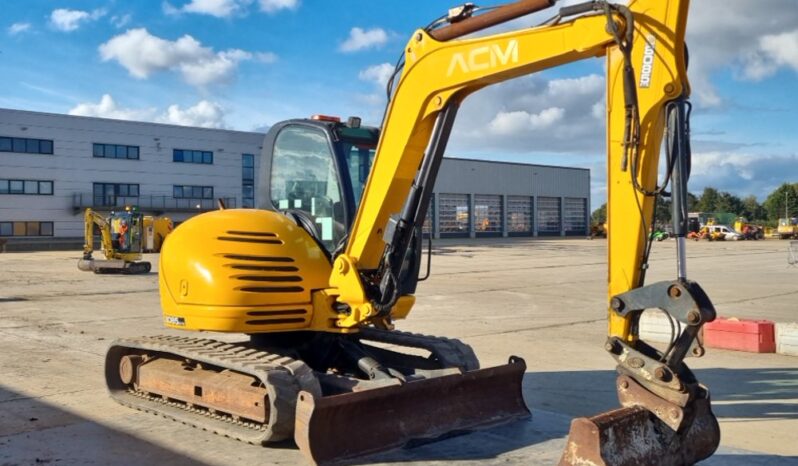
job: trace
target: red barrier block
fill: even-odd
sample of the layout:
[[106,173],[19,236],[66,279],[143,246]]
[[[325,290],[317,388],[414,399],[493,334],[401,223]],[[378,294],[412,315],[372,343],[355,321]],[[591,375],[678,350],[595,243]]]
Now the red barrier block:
[[719,317],[714,321],[704,325],[704,343],[706,347],[760,353],[774,353],[776,348],[774,322],[766,320],[754,320]]

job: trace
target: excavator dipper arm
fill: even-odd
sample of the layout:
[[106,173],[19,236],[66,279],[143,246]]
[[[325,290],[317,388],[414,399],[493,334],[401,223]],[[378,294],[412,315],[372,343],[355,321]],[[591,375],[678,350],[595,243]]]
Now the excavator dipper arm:
[[[84,216],[84,259],[91,259],[93,251],[93,226],[96,224],[100,230],[102,243],[102,247],[107,256],[112,253],[113,249],[110,228],[110,226],[104,217],[91,209],[86,209]],[[112,260],[112,256],[107,258]]]

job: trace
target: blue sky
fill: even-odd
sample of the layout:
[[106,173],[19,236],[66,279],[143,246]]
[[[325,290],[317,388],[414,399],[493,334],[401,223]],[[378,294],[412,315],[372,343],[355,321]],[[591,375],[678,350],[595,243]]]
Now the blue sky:
[[[412,31],[446,12],[451,1],[400,2],[296,0],[187,0],[122,2],[117,0],[0,1],[3,14],[0,47],[2,62],[0,107],[247,130],[261,129],[283,119],[320,113],[363,116],[366,123],[378,123],[384,106],[384,79]],[[694,0],[688,24],[688,43],[691,53],[690,73],[695,111],[692,123],[695,159],[691,190],[696,192],[710,185],[742,195],[754,194],[761,200],[782,181],[798,182],[798,23],[794,0],[769,0],[767,9],[747,0]],[[539,163],[580,166],[592,169],[594,207],[604,201],[603,124],[603,61],[590,60],[489,88],[469,98],[460,112],[447,155]],[[525,27],[551,15],[547,13],[514,21],[511,26]]]

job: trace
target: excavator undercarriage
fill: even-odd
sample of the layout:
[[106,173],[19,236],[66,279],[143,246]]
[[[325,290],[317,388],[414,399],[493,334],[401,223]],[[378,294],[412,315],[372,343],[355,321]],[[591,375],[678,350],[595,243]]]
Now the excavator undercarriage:
[[[530,416],[523,399],[520,384],[527,365],[514,356],[507,365],[482,370],[470,347],[456,340],[370,328],[356,336],[314,335],[271,335],[239,344],[206,339],[158,336],[114,341],[106,357],[106,376],[112,396],[119,402],[136,409],[156,413],[190,425],[253,444],[265,444],[293,437],[309,461],[321,464],[385,450],[415,441],[427,440]],[[371,433],[367,438],[350,435],[355,430]],[[275,346],[290,341],[292,346]]]

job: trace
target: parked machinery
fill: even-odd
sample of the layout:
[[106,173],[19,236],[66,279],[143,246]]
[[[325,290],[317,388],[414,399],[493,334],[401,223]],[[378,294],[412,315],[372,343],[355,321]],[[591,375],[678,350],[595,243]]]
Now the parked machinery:
[[144,232],[143,241],[143,251],[147,253],[155,253],[160,252],[162,245],[166,238],[172,231],[174,227],[172,220],[168,217],[164,217],[144,216],[143,221],[143,228]]
[[[91,209],[86,209],[84,216],[84,249],[83,256],[78,263],[78,268],[83,271],[92,271],[96,273],[112,273],[133,274],[146,273],[151,270],[151,264],[145,261],[141,261],[143,248],[144,219],[141,213],[134,207],[127,207],[122,211],[114,211],[106,218]],[[101,246],[105,259],[97,259],[93,258],[94,248],[94,225],[98,227],[101,239]]]
[[606,221],[601,223],[595,223],[591,224],[590,234],[589,238],[606,238],[608,233]]
[[792,217],[794,218],[780,218],[778,222],[777,232],[779,239],[785,239],[798,238],[798,218]]
[[760,240],[765,238],[765,228],[762,226],[749,223],[745,217],[738,217],[734,224],[734,230],[742,235],[744,239],[753,240]]

